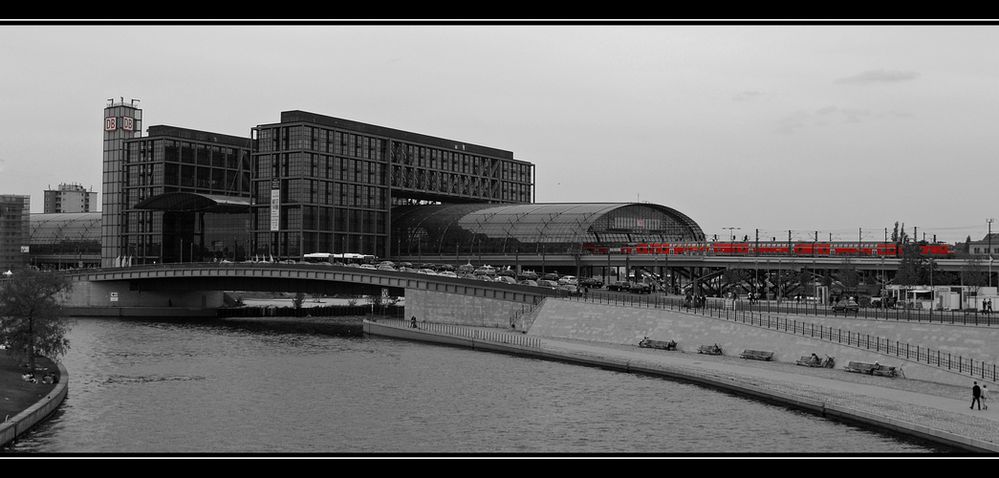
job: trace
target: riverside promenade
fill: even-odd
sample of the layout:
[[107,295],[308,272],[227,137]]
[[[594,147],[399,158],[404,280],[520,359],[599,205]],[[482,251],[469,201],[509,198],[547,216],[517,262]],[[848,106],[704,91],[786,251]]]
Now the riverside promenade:
[[[505,329],[444,324],[420,323],[415,330],[406,321],[380,320],[376,322],[365,321],[364,328],[366,334],[454,345],[563,361],[696,383],[841,420],[923,439],[953,448],[957,454],[999,454],[999,405],[989,410],[970,410],[972,378],[966,387],[920,380],[874,376],[845,372],[840,364],[834,369],[812,368],[789,363],[746,360],[731,355],[713,356],[688,352],[651,349],[630,345],[529,335]],[[836,450],[815,450],[817,454]]]

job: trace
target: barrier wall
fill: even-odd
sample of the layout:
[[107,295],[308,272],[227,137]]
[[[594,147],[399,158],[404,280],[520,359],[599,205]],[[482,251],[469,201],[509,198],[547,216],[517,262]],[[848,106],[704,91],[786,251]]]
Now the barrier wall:
[[[746,349],[772,351],[776,361],[792,363],[801,357],[815,353],[821,357],[828,355],[835,357],[838,369],[852,361],[875,362],[891,366],[902,366],[905,378],[966,386],[973,380],[988,381],[870,350],[719,318],[668,310],[561,300],[545,300],[528,333],[532,335],[607,343],[636,345],[645,336],[658,340],[676,340],[680,351],[696,353],[699,345],[719,344],[726,355],[737,356]],[[973,327],[920,324],[854,319],[841,319],[809,317],[798,322],[843,328],[913,344],[964,351],[966,356],[989,360],[995,345],[987,339],[989,330]]]
[[217,308],[223,306],[223,292],[214,290],[170,291],[152,291],[130,290],[129,281],[108,281],[104,282],[74,281],[71,289],[61,301],[62,305],[68,307],[175,307],[198,308]]
[[414,289],[406,289],[405,312],[405,319],[415,316],[418,321],[425,321],[483,327],[490,327],[511,328],[511,322],[517,315],[530,307],[526,303],[482,297]]

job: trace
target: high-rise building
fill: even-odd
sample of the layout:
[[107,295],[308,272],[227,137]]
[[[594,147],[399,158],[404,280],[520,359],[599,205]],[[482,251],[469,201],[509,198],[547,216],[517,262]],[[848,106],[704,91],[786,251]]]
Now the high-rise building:
[[23,268],[29,253],[30,221],[30,197],[26,195],[0,195],[0,266],[1,272]]
[[148,127],[148,136],[125,140],[124,175],[128,182],[123,187],[124,199],[117,236],[122,239],[124,257],[130,257],[133,263],[168,262],[187,262],[209,258],[237,260],[246,259],[249,238],[250,182],[250,139],[177,127],[156,125]]
[[301,111],[284,111],[279,123],[259,125],[254,129],[253,178],[253,229],[255,252],[269,257],[294,259],[311,252],[355,252],[387,257],[398,240],[391,237],[391,210],[393,206],[414,203],[533,203],[533,163],[514,159],[513,152]]
[[48,189],[44,191],[44,213],[60,213],[91,212],[96,208],[98,192],[90,191],[80,184],[64,184],[59,185],[57,189]]
[[389,257],[393,245],[391,218],[392,206],[419,203],[532,203],[534,164],[513,158],[513,152],[300,111],[281,112],[281,122],[250,127],[248,138],[162,125],[150,126],[146,137],[141,135],[141,111],[134,104],[112,101],[105,109],[104,182],[102,217],[102,267],[158,262],[187,262],[217,259],[244,260],[255,256],[279,259],[299,259],[307,252],[354,252]]
[[141,136],[142,126],[142,110],[135,106],[138,100],[133,99],[127,104],[122,97],[120,101],[110,98],[104,110],[102,197],[102,242],[101,267],[114,267],[118,259],[126,254],[126,237],[121,234],[125,218],[124,213],[128,200],[125,194],[125,187],[128,183],[124,167],[124,140]]

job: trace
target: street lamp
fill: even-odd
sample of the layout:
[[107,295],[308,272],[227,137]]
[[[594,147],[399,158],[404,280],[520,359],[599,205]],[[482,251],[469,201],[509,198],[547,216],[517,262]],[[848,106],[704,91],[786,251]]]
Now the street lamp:
[[988,247],[987,251],[989,259],[989,271],[988,275],[989,287],[992,287],[991,267],[993,258],[992,259],[991,234],[991,225],[995,218],[987,218],[988,229],[987,240]]

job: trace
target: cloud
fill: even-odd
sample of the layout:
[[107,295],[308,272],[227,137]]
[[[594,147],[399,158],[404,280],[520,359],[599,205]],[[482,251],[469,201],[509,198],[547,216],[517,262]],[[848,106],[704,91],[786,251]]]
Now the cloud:
[[733,96],[733,101],[746,101],[764,94],[760,91],[756,90],[747,90],[738,93]]
[[915,72],[907,71],[869,70],[855,75],[835,80],[835,83],[842,84],[847,84],[864,85],[880,83],[895,83],[913,80],[919,77],[919,73]]
[[865,119],[873,117],[881,117],[885,115],[876,115],[870,110],[859,108],[844,108],[832,105],[810,110],[798,110],[778,121],[778,133],[790,134],[799,129],[809,127],[827,126],[834,124],[860,123]]

